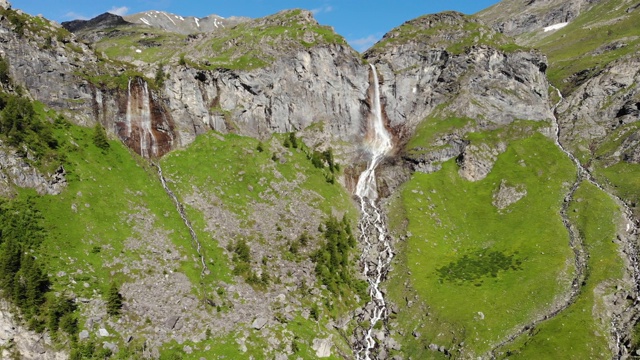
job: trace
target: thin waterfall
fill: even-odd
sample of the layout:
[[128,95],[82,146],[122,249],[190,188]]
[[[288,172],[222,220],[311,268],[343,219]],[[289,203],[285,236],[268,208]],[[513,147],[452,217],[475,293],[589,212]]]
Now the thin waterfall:
[[369,320],[368,328],[356,330],[356,343],[354,347],[356,359],[371,360],[372,352],[378,345],[375,339],[382,339],[388,334],[374,334],[374,328],[378,321],[384,321],[388,315],[388,310],[384,295],[380,289],[380,284],[385,278],[393,256],[384,216],[376,204],[376,200],[378,196],[375,173],[376,168],[380,162],[391,150],[393,146],[391,137],[384,124],[381,107],[378,78],[376,68],[370,64],[373,77],[373,83],[372,116],[368,122],[367,133],[365,139],[372,157],[367,168],[360,176],[356,188],[356,193],[361,205],[361,218],[359,222],[360,240],[364,247],[360,260],[363,268],[363,273],[369,284],[369,292],[371,299],[365,307],[359,321]]
[[132,114],[132,105],[131,84],[132,80],[133,79],[129,78],[128,83],[127,103],[127,107],[125,119],[125,135],[128,139],[129,138],[131,134]]
[[[151,98],[147,82],[139,78],[137,78],[138,86],[134,87],[132,83],[133,79],[129,79],[128,86],[127,110],[125,120],[125,129],[124,134],[126,139],[139,139],[138,149],[141,156],[147,158],[159,155],[158,146],[158,142],[154,133],[152,123]],[[133,135],[137,131],[137,136]]]

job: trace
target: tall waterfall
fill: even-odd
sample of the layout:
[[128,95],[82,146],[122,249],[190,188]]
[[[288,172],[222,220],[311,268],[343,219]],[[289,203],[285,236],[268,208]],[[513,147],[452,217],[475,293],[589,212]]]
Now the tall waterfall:
[[376,323],[387,318],[388,310],[380,285],[386,276],[389,265],[394,255],[390,245],[385,219],[376,203],[378,195],[376,183],[375,170],[380,162],[393,146],[391,137],[384,125],[381,108],[378,78],[376,68],[371,64],[371,69],[373,76],[373,84],[372,115],[368,122],[366,141],[371,158],[367,168],[360,176],[356,188],[356,195],[360,202],[362,215],[359,222],[360,236],[360,242],[365,245],[360,260],[363,267],[363,272],[369,284],[369,293],[372,299],[365,307],[359,319],[360,323],[368,320],[369,327],[356,332],[356,343],[354,347],[356,358],[368,360],[377,345],[376,339],[382,341],[387,334],[382,330],[374,330]]
[[129,79],[128,86],[128,94],[124,133],[125,139],[131,139],[135,145],[139,150],[139,154],[146,158],[159,155],[158,142],[152,126],[151,99],[147,82],[137,77],[137,85],[132,83],[135,80]]

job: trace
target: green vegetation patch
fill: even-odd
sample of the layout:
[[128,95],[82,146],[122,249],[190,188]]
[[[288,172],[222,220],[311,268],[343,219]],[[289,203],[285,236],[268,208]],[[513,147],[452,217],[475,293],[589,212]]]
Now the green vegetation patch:
[[187,36],[158,29],[148,27],[126,26],[119,26],[108,30],[106,33],[96,44],[96,50],[103,52],[107,57],[111,59],[130,62],[135,61],[142,61],[148,63],[159,63],[176,56],[179,52],[183,51]]
[[516,45],[510,38],[495,31],[479,22],[470,16],[455,12],[442,12],[444,13],[424,15],[409,21],[394,29],[372,47],[371,52],[382,52],[387,47],[401,45],[411,42],[417,42],[434,47],[444,48],[452,54],[461,54],[473,45],[487,45],[506,52],[516,51],[526,48]]
[[514,343],[499,349],[500,357],[515,359],[536,359],[545,358],[566,359],[609,358],[613,356],[608,346],[611,322],[604,304],[604,296],[612,294],[623,277],[624,267],[618,246],[615,242],[616,228],[620,220],[620,209],[610,197],[589,183],[583,182],[575,193],[569,208],[570,220],[576,225],[583,240],[587,255],[587,275],[579,296],[575,303],[552,319],[544,322],[519,338]]
[[275,183],[296,181],[300,176],[304,179],[297,186],[291,185],[291,196],[300,196],[307,190],[313,191],[317,196],[307,199],[311,204],[318,207],[326,214],[330,214],[333,208],[349,212],[349,219],[356,219],[356,212],[350,197],[342,188],[327,181],[327,169],[315,167],[307,155],[308,149],[301,144],[296,148],[285,148],[279,145],[290,139],[290,134],[276,135],[268,142],[261,142],[254,138],[232,134],[223,135],[212,132],[197,137],[188,149],[175,151],[162,159],[163,168],[168,176],[173,179],[178,194],[190,194],[196,188],[216,195],[227,209],[246,218],[251,210],[250,202],[264,202],[262,194],[272,192]]
[[[408,280],[412,287],[401,292],[418,295],[413,318],[399,316],[399,320],[422,334],[419,340],[406,339],[407,347],[413,349],[418,357],[431,342],[470,356],[483,354],[516,327],[530,320],[538,314],[549,309],[556,298],[570,288],[573,271],[573,253],[570,249],[568,235],[558,214],[568,185],[575,178],[575,170],[571,162],[550,140],[537,132],[510,143],[506,152],[500,155],[490,174],[483,181],[469,182],[458,176],[456,163],[452,160],[443,164],[442,170],[432,174],[415,173],[402,189],[401,197],[394,211],[407,214],[406,230],[408,235],[405,249],[400,259],[410,275],[393,281],[401,284]],[[493,194],[503,180],[524,185],[527,195],[503,211],[498,211],[492,204]],[[447,274],[459,280],[448,281],[442,277]],[[475,266],[461,262],[465,255]],[[404,226],[401,221],[395,221],[396,226]],[[489,259],[478,260],[480,254]],[[482,286],[476,286],[480,279]]]
[[284,52],[303,49],[326,44],[346,44],[345,38],[335,33],[331,27],[320,25],[313,20],[307,19],[301,10],[291,10],[248,22],[241,23],[231,28],[215,33],[206,45],[214,56],[207,57],[208,64],[199,66],[212,69],[219,68],[249,70],[268,66],[279,56]]
[[522,270],[522,260],[513,257],[518,254],[507,255],[498,251],[490,251],[483,249],[468,255],[466,254],[457,260],[436,270],[441,280],[453,282],[461,285],[461,284],[470,282],[477,286],[482,285],[482,278],[489,277],[497,278],[499,272],[511,270]]

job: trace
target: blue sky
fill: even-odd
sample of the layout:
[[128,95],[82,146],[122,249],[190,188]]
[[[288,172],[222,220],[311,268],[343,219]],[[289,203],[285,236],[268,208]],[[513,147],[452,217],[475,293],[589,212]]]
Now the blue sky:
[[80,18],[87,19],[108,11],[122,15],[151,10],[165,11],[184,16],[204,17],[211,14],[215,14],[225,17],[235,16],[260,17],[272,14],[284,9],[301,8],[312,10],[320,24],[332,26],[357,50],[362,51],[370,46],[387,32],[406,21],[422,15],[448,10],[455,10],[468,14],[474,13],[498,2],[497,0],[453,0],[445,1],[423,0],[367,0],[308,0],[304,1],[282,0],[212,0],[204,1],[182,0],[140,0],[136,1],[116,0],[102,0],[98,1],[86,0],[9,0],[14,7],[33,15],[41,14],[49,19],[61,22]]

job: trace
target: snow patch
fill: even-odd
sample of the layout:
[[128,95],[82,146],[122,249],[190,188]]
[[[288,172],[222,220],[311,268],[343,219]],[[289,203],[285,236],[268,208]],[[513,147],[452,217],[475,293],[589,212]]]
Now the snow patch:
[[214,25],[217,29],[218,27],[217,19],[215,19],[214,17]]
[[141,18],[140,20],[147,25],[151,26],[150,22],[144,18]]
[[199,26],[200,28],[199,19],[198,18],[194,18],[195,22],[198,28]]
[[543,30],[546,32],[560,29],[568,25],[568,22],[562,22],[564,23],[559,23],[545,27]]
[[172,18],[168,15],[165,13],[163,13],[175,26],[176,24]]
[[138,53],[142,53],[142,50],[140,49],[136,49],[135,52]]

